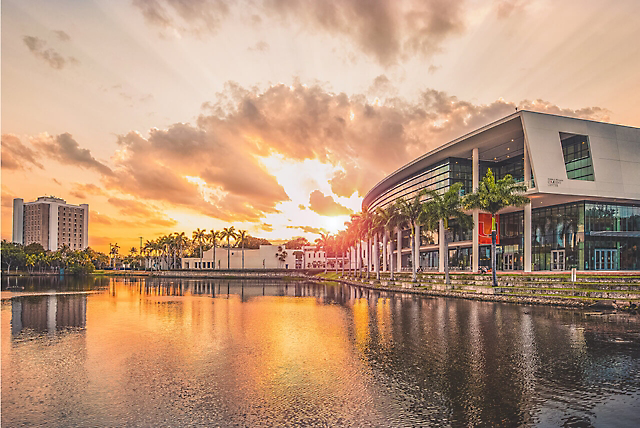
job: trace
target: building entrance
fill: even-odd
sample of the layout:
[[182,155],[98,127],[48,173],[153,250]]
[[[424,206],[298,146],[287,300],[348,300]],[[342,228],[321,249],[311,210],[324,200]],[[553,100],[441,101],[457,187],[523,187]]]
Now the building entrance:
[[561,271],[565,270],[565,250],[552,250],[551,253],[551,270],[557,271]]
[[595,249],[595,270],[615,270],[615,259],[617,250],[613,249]]
[[512,253],[505,253],[503,256],[503,270],[508,271],[506,270],[512,271],[510,270],[514,270],[514,254]]

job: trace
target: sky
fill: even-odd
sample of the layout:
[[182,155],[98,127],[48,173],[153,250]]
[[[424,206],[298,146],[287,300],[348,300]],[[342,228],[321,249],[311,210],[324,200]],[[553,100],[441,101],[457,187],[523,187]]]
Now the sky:
[[424,153],[470,131],[514,112],[519,108],[640,127],[640,3],[636,0],[421,0],[108,0],[1,0],[2,239],[11,239],[13,197],[31,201],[42,195],[55,195],[72,204],[90,204],[89,246],[104,251],[115,241],[124,249],[167,233],[233,227],[273,241],[304,235],[312,241],[320,230],[336,232],[361,205],[363,196],[383,177]]

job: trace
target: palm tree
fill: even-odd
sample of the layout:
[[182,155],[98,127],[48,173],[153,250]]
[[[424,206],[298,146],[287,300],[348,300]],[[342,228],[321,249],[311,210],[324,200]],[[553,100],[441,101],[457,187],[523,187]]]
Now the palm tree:
[[231,226],[227,228],[223,228],[220,237],[227,240],[227,249],[228,261],[227,270],[231,269],[230,268],[230,239],[234,238],[235,240],[236,236],[235,226]]
[[[394,281],[394,264],[393,260],[394,242],[391,235],[399,225],[400,220],[399,216],[399,212],[395,204],[390,204],[385,208],[379,208],[377,211],[377,215],[381,222],[384,221],[384,247],[386,250],[386,242],[389,241],[389,264],[390,280]],[[401,251],[399,247],[397,251]]]
[[316,251],[324,250],[325,254],[325,274],[327,271],[327,265],[326,261],[328,256],[329,245],[330,239],[330,234],[328,233],[320,232],[320,237],[315,239],[316,247]]
[[236,237],[237,241],[235,245],[237,247],[237,243],[241,243],[242,249],[242,268],[244,271],[244,247],[245,241],[248,235],[246,230],[238,230],[236,233]]
[[492,282],[493,286],[497,286],[496,263],[496,230],[495,215],[504,208],[512,206],[519,207],[523,206],[530,202],[529,198],[522,194],[528,189],[524,183],[517,183],[509,173],[503,178],[496,181],[492,171],[488,169],[487,173],[480,183],[477,190],[473,193],[466,196],[464,200],[464,205],[466,209],[477,209],[491,214],[492,218],[492,241],[491,248]]
[[386,257],[387,253],[386,249],[387,241],[387,236],[385,228],[385,225],[388,219],[386,216],[386,212],[380,208],[377,208],[372,214],[372,226],[371,228],[374,235],[374,253],[373,257],[375,265],[376,279],[380,281],[379,243],[379,235],[383,234],[383,265],[386,266]]
[[215,269],[216,261],[216,255],[217,239],[222,237],[221,236],[221,232],[211,229],[209,234],[208,237],[210,242],[213,246],[213,264],[214,264],[213,268]]
[[399,207],[399,213],[404,223],[406,223],[410,229],[411,233],[411,249],[412,271],[412,281],[417,282],[417,265],[416,260],[419,259],[415,254],[419,254],[419,229],[418,219],[423,209],[421,198],[425,191],[421,190],[410,200],[401,199],[398,201]]
[[459,226],[464,229],[468,229],[473,228],[473,222],[472,217],[464,212],[463,200],[460,194],[462,187],[462,183],[455,183],[443,194],[433,190],[428,191],[427,194],[431,199],[425,204],[425,208],[419,218],[419,222],[424,225],[430,230],[438,229],[440,224],[443,224],[444,235],[438,239],[443,239],[444,247],[443,251],[445,274],[445,284],[450,285],[448,255],[448,248],[449,220],[453,218],[457,219]]
[[[183,250],[187,245],[188,240],[187,239],[185,232],[177,233],[177,231],[174,235],[175,242],[177,246],[178,250],[178,255],[180,259],[180,266],[182,267]],[[175,266],[175,261],[174,263],[174,268]]]
[[196,241],[199,245],[200,253],[200,269],[202,269],[203,255],[202,247],[203,241],[205,237],[206,231],[202,229],[199,228],[191,234],[195,245]]

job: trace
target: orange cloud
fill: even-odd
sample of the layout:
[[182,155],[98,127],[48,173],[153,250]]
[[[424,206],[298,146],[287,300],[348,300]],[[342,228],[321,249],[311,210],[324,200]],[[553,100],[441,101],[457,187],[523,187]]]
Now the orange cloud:
[[1,141],[1,165],[2,169],[14,170],[23,169],[30,169],[31,166],[36,166],[41,169],[44,168],[42,164],[38,162],[38,154],[32,149],[24,145],[21,141],[19,137],[13,134],[2,134]]
[[310,195],[309,204],[309,208],[313,211],[321,215],[327,216],[348,215],[353,213],[352,210],[335,201],[332,196],[325,196],[320,190],[315,190]]

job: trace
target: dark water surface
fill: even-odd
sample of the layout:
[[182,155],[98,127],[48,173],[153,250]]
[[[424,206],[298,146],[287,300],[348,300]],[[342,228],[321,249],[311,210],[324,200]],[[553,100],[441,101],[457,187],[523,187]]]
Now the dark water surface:
[[[51,292],[47,295],[20,296],[1,301],[2,344],[2,425],[81,426],[475,426],[640,426],[640,322],[637,317],[579,311],[375,292],[356,287],[273,280],[68,279],[4,280],[1,285],[24,287],[24,292]],[[102,290],[96,294],[55,294],[67,291]]]

